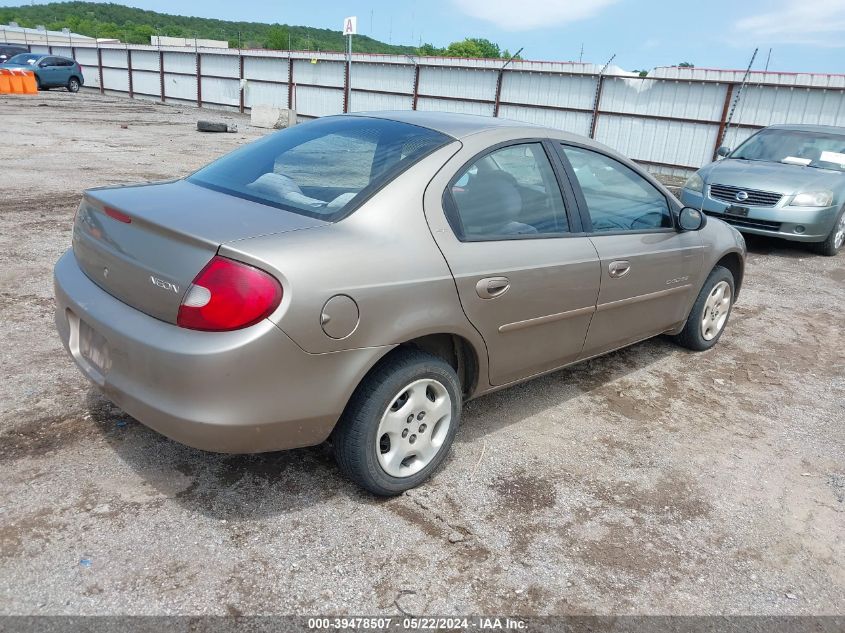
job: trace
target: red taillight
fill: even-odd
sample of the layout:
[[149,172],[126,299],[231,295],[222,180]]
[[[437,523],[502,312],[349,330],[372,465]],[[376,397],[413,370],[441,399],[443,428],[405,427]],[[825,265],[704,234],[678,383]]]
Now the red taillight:
[[254,267],[216,255],[196,277],[182,301],[176,323],[183,328],[207,331],[225,331],[243,328],[254,324],[270,315],[280,304],[282,297],[282,287],[276,279],[267,273]]
[[104,210],[107,215],[112,218],[123,223],[131,223],[132,220],[130,216],[126,214],[115,209],[109,207],[105,207]]

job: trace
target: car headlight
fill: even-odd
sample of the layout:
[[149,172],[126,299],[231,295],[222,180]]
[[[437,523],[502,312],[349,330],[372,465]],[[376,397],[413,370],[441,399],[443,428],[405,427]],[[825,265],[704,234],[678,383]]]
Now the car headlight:
[[810,207],[825,207],[833,205],[833,193],[830,191],[817,191],[813,192],[807,192],[796,194],[789,203],[789,206]]
[[695,173],[687,179],[683,187],[685,189],[695,192],[702,192],[704,187],[704,182],[702,177],[697,173]]

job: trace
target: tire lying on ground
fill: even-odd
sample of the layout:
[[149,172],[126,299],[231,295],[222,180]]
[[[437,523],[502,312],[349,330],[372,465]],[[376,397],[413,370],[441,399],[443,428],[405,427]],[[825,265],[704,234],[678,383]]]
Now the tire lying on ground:
[[197,122],[197,130],[204,132],[219,132],[217,133],[233,132],[237,132],[237,126],[223,122],[206,121],[202,120]]

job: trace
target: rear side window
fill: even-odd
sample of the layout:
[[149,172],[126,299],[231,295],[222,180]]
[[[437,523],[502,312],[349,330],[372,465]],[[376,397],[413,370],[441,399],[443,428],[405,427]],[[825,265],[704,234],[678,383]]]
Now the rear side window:
[[451,142],[452,138],[432,130],[394,121],[373,118],[344,116],[323,118],[269,135],[220,159],[189,177],[190,182],[226,193],[328,221],[335,221],[353,210],[357,205],[416,162],[433,151]]
[[580,148],[563,145],[563,150],[574,171],[587,205],[594,232],[639,231],[673,227],[673,222],[667,198],[655,187],[639,174],[625,165],[603,154]]
[[446,203],[451,224],[459,238],[466,241],[511,239],[517,237],[539,237],[560,235],[569,232],[569,225],[560,189],[550,162],[541,143],[525,143],[503,147],[476,160],[456,177],[448,192]]

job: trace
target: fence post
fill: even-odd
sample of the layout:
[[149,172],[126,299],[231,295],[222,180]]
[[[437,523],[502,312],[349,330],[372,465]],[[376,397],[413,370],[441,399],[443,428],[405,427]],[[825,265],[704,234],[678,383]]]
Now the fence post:
[[196,56],[196,66],[197,86],[196,93],[197,107],[200,108],[202,107],[202,79],[201,60],[201,56],[197,51]]
[[162,103],[166,102],[165,101],[165,89],[164,66],[164,52],[160,50],[159,53],[159,60],[160,68],[159,72],[160,76],[160,98]]
[[293,111],[294,107],[294,61],[292,57],[293,56],[289,56],[288,63],[288,109]]
[[728,83],[726,86],[725,98],[721,115],[718,131],[713,150],[712,159],[714,162],[718,157],[718,148],[721,146],[725,132],[727,121],[728,112],[736,84],[732,83]]
[[129,97],[134,99],[133,69],[132,68],[132,49],[127,48],[127,63],[128,83]]
[[346,62],[344,65],[344,86],[343,109],[343,113],[348,113],[349,109],[350,95],[350,62]]
[[100,93],[104,94],[103,64],[102,57],[102,50],[98,45],[97,51],[98,65],[98,69],[100,89]]
[[244,60],[243,56],[239,51],[239,112],[244,114],[245,108],[245,90],[243,85],[244,75]]
[[599,113],[599,109],[603,90],[604,78],[604,74],[599,74],[597,83],[597,87],[592,115],[589,138],[594,139],[596,132]]
[[504,72],[504,67],[498,71],[495,93],[494,107],[494,111],[493,116],[498,118],[499,114],[500,102],[503,80]]
[[415,63],[414,74],[413,96],[412,101],[412,110],[416,111],[418,106],[419,86],[420,77],[421,69],[419,63]]

